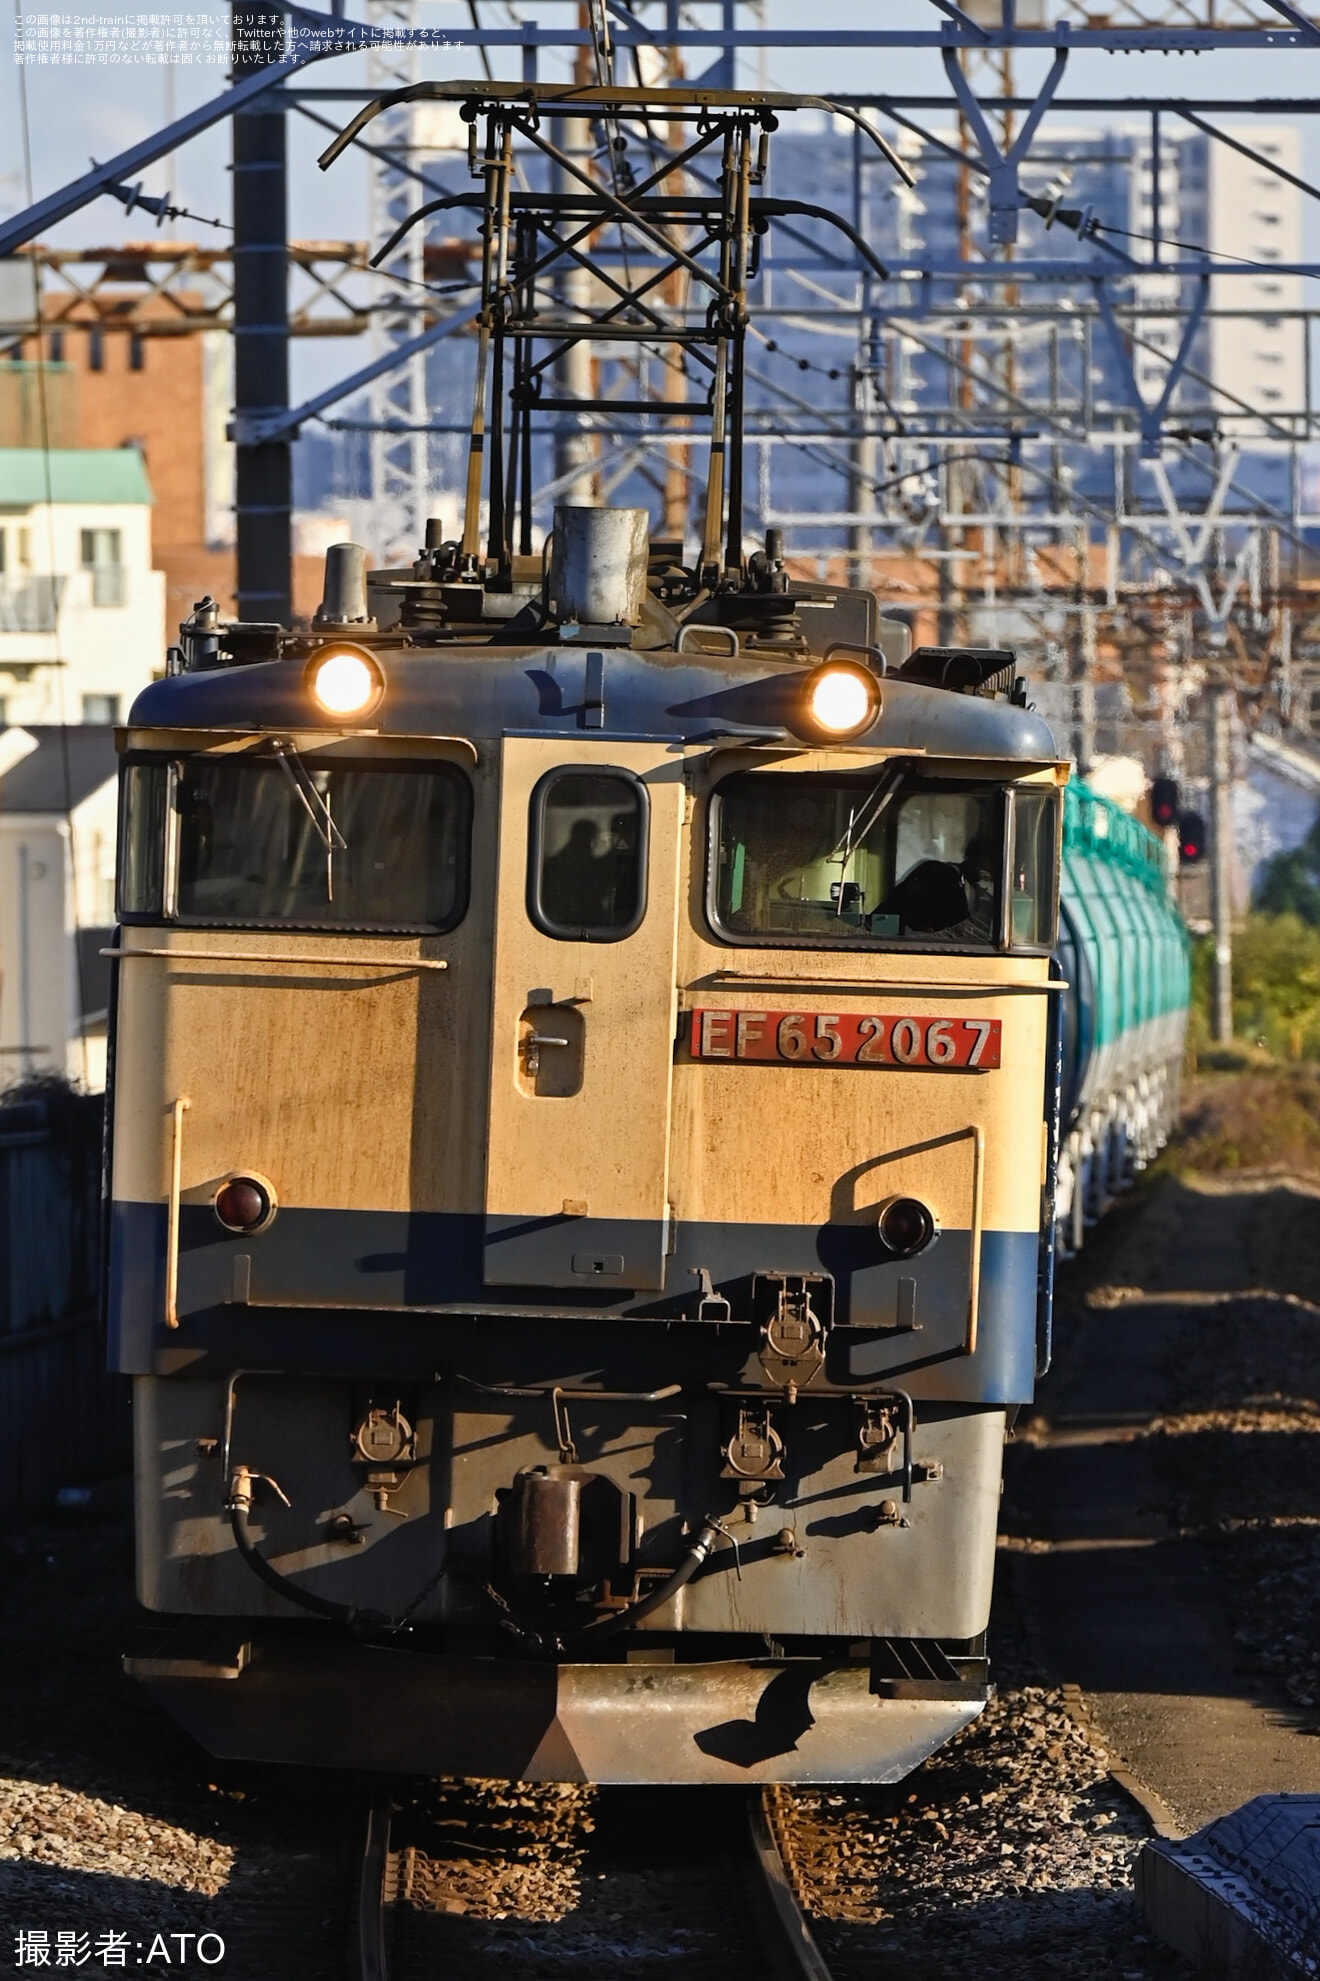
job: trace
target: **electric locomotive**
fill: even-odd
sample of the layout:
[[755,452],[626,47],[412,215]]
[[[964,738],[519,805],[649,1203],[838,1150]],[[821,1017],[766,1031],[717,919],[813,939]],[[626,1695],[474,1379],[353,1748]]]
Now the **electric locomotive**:
[[[123,803],[111,1090],[109,1319],[114,1365],[134,1378],[139,1595],[161,1624],[127,1664],[216,1753],[385,1771],[650,1782],[897,1780],[981,1710],[1004,1432],[1047,1354],[1061,1036],[1055,944],[1064,765],[1007,652],[917,648],[865,591],[791,576],[774,532],[748,554],[737,464],[746,291],[756,239],[776,216],[755,194],[777,102],[761,96],[463,86],[486,238],[472,471],[461,532],[435,524],[413,570],[368,574],[356,545],[330,551],[323,606],[310,630],[224,621],[208,602],[184,626],[167,675],[138,697],[121,738]],[[647,340],[680,333],[710,368],[714,424],[704,532],[695,554],[651,531],[645,510],[560,504],[540,554],[533,549],[527,441],[537,404],[533,342],[566,337],[562,299],[538,314],[538,255],[603,215],[704,271],[710,307],[641,324]],[[539,143],[560,114],[634,115],[636,97],[716,151],[719,195],[536,192],[513,182],[511,131]],[[609,293],[583,306],[582,336],[619,326]]]

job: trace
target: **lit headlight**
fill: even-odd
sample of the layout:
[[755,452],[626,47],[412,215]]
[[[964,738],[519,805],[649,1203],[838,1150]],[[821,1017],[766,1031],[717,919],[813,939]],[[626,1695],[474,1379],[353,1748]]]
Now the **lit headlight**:
[[379,666],[369,654],[355,647],[336,646],[326,648],[312,657],[307,669],[307,682],[312,697],[323,712],[334,717],[361,717],[373,712],[383,696],[384,682]]
[[872,725],[880,713],[881,697],[879,683],[869,669],[856,663],[831,661],[818,668],[806,681],[803,699],[804,727],[811,733],[825,739],[845,739],[858,735]]

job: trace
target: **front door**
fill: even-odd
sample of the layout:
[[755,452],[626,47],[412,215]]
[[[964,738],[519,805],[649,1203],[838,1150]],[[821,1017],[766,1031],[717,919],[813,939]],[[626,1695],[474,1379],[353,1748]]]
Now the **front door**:
[[630,1290],[662,1288],[668,1237],[668,1165],[675,1010],[675,952],[684,789],[682,753],[655,742],[506,737],[502,757],[499,870],[494,946],[492,1045],[483,1273],[488,1286]]

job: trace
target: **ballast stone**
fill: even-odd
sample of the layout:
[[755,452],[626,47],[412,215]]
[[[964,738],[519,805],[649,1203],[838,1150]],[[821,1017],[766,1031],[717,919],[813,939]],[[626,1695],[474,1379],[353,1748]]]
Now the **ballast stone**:
[[[1195,1964],[1232,1975],[1264,1972],[1313,1981],[1320,1976],[1320,1795],[1280,1793],[1260,1796],[1182,1841],[1154,1840],[1146,1844],[1135,1865],[1135,1891],[1150,1929]],[[1259,1966],[1263,1955],[1272,1963],[1267,1969]]]

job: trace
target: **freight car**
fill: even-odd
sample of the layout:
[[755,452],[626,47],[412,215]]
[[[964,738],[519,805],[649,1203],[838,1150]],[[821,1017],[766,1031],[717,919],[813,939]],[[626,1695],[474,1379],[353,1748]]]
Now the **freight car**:
[[[485,257],[467,503],[458,535],[435,523],[413,570],[366,579],[359,550],[336,546],[312,628],[225,622],[205,603],[123,731],[123,813],[112,1042],[108,1305],[114,1364],[134,1378],[139,1593],[161,1626],[128,1667],[217,1753],[388,1771],[651,1782],[896,1780],[982,1709],[1002,1444],[1048,1346],[1063,995],[1054,954],[1064,766],[1007,653],[908,647],[868,592],[792,576],[774,532],[748,554],[739,455],[747,294],[759,242],[786,205],[759,197],[770,128],[792,101],[755,95],[466,85],[457,94],[471,127]],[[695,551],[651,534],[643,510],[559,507],[541,550],[533,545],[532,435],[548,364],[574,335],[604,346],[625,334],[707,370],[712,430],[703,527]],[[718,192],[691,196],[661,172],[629,189],[536,190],[535,149],[576,170],[550,133],[580,117],[657,119],[714,162]],[[549,284],[609,223],[645,247],[603,266],[579,321]],[[654,308],[669,278],[703,288],[701,309]],[[696,401],[668,402],[689,435]]]
[[1061,1091],[1062,1140],[1055,1208],[1060,1249],[1067,1253],[1081,1248],[1086,1228],[1165,1144],[1176,1118],[1190,987],[1188,936],[1171,894],[1164,845],[1151,831],[1084,784],[1072,783],[1065,794],[1058,955],[1063,991]]

